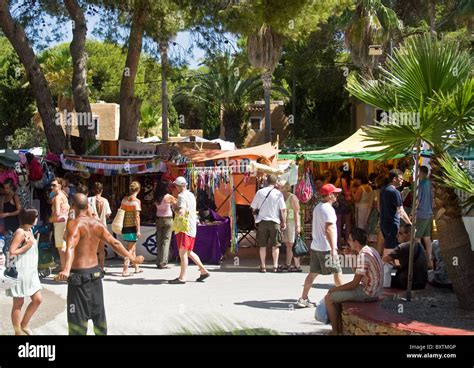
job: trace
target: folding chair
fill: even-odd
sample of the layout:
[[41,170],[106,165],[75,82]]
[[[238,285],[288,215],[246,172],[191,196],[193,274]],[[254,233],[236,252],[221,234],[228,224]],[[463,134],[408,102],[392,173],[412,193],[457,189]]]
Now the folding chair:
[[248,205],[236,205],[236,211],[238,234],[238,239],[237,243],[240,247],[240,243],[245,239],[253,246],[257,246],[257,239],[253,236],[252,231],[256,230],[254,217],[252,213],[252,208]]

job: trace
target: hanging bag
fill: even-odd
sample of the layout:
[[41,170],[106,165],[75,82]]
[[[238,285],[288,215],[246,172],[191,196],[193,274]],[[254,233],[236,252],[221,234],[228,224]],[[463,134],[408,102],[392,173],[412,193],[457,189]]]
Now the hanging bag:
[[117,211],[117,213],[112,223],[112,231],[116,234],[122,234],[123,224],[124,222],[125,212],[126,211],[121,208],[120,207]]
[[306,244],[300,234],[297,234],[292,250],[294,257],[300,257],[309,255],[309,250]]
[[309,171],[306,171],[296,188],[296,193],[295,193],[300,202],[305,203],[306,203],[310,200],[313,195],[313,187],[311,182],[310,175]]

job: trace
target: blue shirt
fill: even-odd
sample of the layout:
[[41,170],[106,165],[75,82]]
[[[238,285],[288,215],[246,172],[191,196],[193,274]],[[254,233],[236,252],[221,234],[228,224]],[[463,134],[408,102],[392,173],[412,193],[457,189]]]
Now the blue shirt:
[[431,181],[426,178],[419,181],[419,202],[417,210],[417,218],[423,219],[427,219],[431,217],[433,213],[432,211],[433,203]]
[[400,216],[396,208],[403,206],[401,195],[399,191],[391,185],[387,185],[381,190],[380,197],[380,219],[381,223],[386,224],[393,224],[400,225]]

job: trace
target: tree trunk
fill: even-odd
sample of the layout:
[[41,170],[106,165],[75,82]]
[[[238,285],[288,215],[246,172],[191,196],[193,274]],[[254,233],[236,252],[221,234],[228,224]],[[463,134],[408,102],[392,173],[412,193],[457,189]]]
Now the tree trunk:
[[161,89],[162,111],[162,141],[168,141],[168,105],[167,82],[167,78],[168,56],[168,40],[163,40],[165,41],[160,41],[159,48],[160,46],[161,66]]
[[435,0],[431,0],[430,3],[429,13],[430,21],[430,35],[433,36],[435,35],[435,31],[436,13],[436,2]]
[[265,110],[265,143],[272,142],[272,138],[271,115],[271,89],[272,75],[271,71],[267,70],[262,76],[262,81],[264,90]]
[[83,11],[76,0],[65,0],[65,5],[73,22],[72,30],[73,34],[73,38],[70,45],[70,49],[73,65],[72,88],[75,108],[75,112],[83,114],[75,116],[85,116],[87,121],[78,121],[78,127],[80,136],[83,140],[82,149],[79,153],[83,153],[95,138],[94,131],[92,124],[93,118],[91,108],[89,101],[87,83],[87,60],[86,47],[87,25]]
[[56,112],[53,99],[48,84],[42,71],[29,41],[21,24],[15,21],[12,17],[9,10],[9,1],[0,1],[0,28],[3,32],[17,53],[22,64],[27,72],[27,76],[35,97],[38,110],[42,120],[46,137],[50,150],[57,154],[62,153],[66,143],[64,133],[60,125],[56,123]]
[[444,215],[436,221],[438,232],[440,251],[442,257],[446,265],[448,275],[461,308],[470,310],[474,310],[474,253],[470,248],[470,240],[464,224],[461,217],[450,218]]
[[147,15],[143,9],[137,9],[133,17],[128,46],[128,50],[125,68],[122,77],[120,91],[120,129],[119,138],[130,141],[137,141],[137,131],[140,115],[141,100],[134,95],[134,84],[139,65],[144,31],[144,27]]

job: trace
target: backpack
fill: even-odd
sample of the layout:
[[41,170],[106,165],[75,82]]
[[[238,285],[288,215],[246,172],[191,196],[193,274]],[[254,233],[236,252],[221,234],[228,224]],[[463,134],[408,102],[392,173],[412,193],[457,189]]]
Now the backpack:
[[29,164],[28,166],[29,172],[29,173],[28,177],[30,181],[37,181],[42,179],[43,177],[43,169],[41,165],[36,158],[33,158]]
[[36,181],[32,181],[32,186],[37,189],[43,189],[48,187],[51,183],[54,178],[55,177],[53,172],[49,169],[48,165],[44,162],[43,161],[42,168],[43,173],[42,178]]

